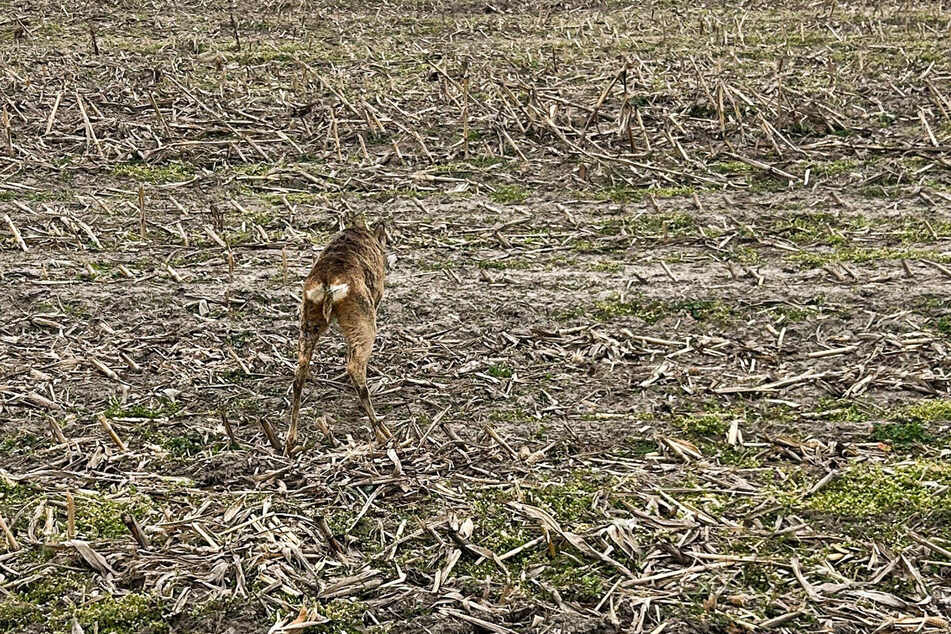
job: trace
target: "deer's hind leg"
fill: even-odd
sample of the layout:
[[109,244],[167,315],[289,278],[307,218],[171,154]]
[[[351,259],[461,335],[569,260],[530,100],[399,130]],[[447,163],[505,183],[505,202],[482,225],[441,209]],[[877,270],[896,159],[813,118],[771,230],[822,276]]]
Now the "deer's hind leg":
[[367,297],[355,296],[349,298],[338,307],[337,316],[341,329],[348,346],[347,357],[347,371],[356,391],[362,408],[369,419],[371,428],[379,442],[385,442],[393,436],[384,424],[377,420],[366,382],[367,365],[375,342],[376,327],[374,306]]
[[303,387],[308,375],[310,363],[315,345],[322,334],[326,331],[328,325],[321,317],[311,318],[308,313],[306,305],[301,320],[300,332],[298,344],[298,361],[293,388],[291,419],[285,443],[285,455],[291,455],[296,441],[298,427],[301,398]]

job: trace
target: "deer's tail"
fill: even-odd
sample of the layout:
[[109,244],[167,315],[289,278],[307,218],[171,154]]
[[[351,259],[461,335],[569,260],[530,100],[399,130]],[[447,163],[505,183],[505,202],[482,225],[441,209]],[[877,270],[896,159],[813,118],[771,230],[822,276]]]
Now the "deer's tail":
[[325,323],[330,323],[334,305],[338,303],[348,296],[349,290],[349,283],[338,281],[334,283],[325,283],[320,286],[315,286],[310,288],[305,291],[305,296],[306,300],[314,304],[320,304]]
[[346,283],[339,283],[337,284],[325,284],[323,290],[322,310],[324,319],[326,323],[330,323],[334,304],[340,302],[347,296],[350,286]]

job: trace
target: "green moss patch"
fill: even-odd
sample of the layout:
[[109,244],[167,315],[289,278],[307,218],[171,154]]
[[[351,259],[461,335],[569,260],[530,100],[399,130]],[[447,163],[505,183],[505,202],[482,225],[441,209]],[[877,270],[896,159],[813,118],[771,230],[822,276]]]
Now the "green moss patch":
[[36,605],[23,599],[16,593],[0,601],[0,632],[19,632],[30,626],[42,624],[44,620],[43,611]]
[[840,159],[831,161],[815,163],[810,166],[815,175],[829,177],[847,173],[861,166],[860,161],[853,159]]
[[152,165],[144,163],[129,163],[117,166],[112,170],[115,176],[131,179],[140,182],[155,184],[184,181],[194,177],[193,167],[180,162],[173,162],[162,165]]
[[729,422],[724,414],[720,413],[709,413],[701,415],[691,415],[684,418],[681,422],[682,430],[690,435],[703,436],[721,437],[726,433],[729,427]]
[[667,213],[641,213],[621,218],[612,218],[601,223],[598,228],[598,232],[602,235],[611,236],[621,235],[622,233],[636,237],[641,236],[655,236],[659,235],[672,236],[679,236],[696,231],[697,224],[695,218],[684,212],[669,212]]
[[723,174],[748,174],[753,172],[753,167],[741,161],[723,161],[714,163],[710,166],[713,171]]
[[886,420],[874,424],[871,436],[873,440],[890,443],[899,446],[911,445],[916,443],[929,445],[942,443],[935,437],[935,430],[939,425],[951,423],[951,400],[943,399],[930,399],[918,401],[897,409],[886,414]]
[[[545,510],[567,531],[581,532],[605,519],[602,511],[593,508],[601,492],[607,492],[606,501],[617,483],[596,472],[576,470],[560,478],[529,483],[522,482],[519,486],[500,490],[483,491],[472,505],[472,518],[475,525],[472,542],[490,549],[497,554],[503,554],[530,541],[539,535],[537,523],[514,512],[507,502],[518,500]],[[578,559],[569,545],[554,535],[552,547],[547,549],[543,544],[527,549],[505,561],[509,574],[508,582],[517,586],[524,592],[549,597],[556,591],[564,600],[591,602],[599,600],[606,590],[606,583],[615,573],[600,565]],[[458,577],[472,577],[472,589],[480,587],[480,582],[487,578],[500,578],[504,574],[489,560],[478,562],[465,556],[456,567]]]
[[597,272],[610,273],[616,273],[621,271],[623,267],[622,262],[602,260],[591,265],[590,270]]
[[503,185],[496,187],[489,197],[495,202],[502,204],[516,204],[524,202],[531,193],[520,185]]
[[106,595],[92,598],[79,606],[66,598],[88,583],[86,578],[71,572],[58,572],[31,583],[25,590],[7,595],[0,603],[0,632],[18,632],[30,627],[42,627],[44,631],[59,634],[69,632],[74,619],[86,631],[97,631],[103,634],[161,634],[169,631],[169,626],[162,614],[161,604],[157,598],[146,594],[133,593],[118,597]]
[[915,513],[951,512],[951,495],[941,489],[951,486],[951,464],[931,462],[920,462],[893,466],[873,465],[857,465],[850,468],[817,493],[806,500],[804,505],[807,509],[830,513],[843,518],[864,518],[889,514],[895,519]]
[[29,432],[13,432],[4,435],[0,435],[0,454],[20,454],[29,453],[47,442],[42,438]]
[[10,480],[0,477],[0,511],[9,516],[11,511],[18,512],[22,506],[43,493],[41,491],[27,484],[14,482]]
[[337,599],[315,605],[315,611],[320,615],[331,620],[327,623],[318,625],[308,629],[308,631],[317,632],[354,634],[365,631],[363,620],[363,614],[369,609],[363,602],[343,599]]
[[936,399],[932,400],[922,400],[903,408],[900,414],[900,418],[909,422],[923,423],[936,422],[951,422],[951,399]]
[[621,317],[634,316],[650,324],[656,323],[665,315],[660,303],[641,299],[623,300],[618,297],[600,301],[594,303],[594,317],[601,321],[608,321]]
[[484,269],[504,270],[509,269],[525,270],[531,268],[533,263],[529,260],[522,258],[508,258],[496,260],[480,260],[478,263],[479,268]]
[[512,511],[507,503],[511,501],[521,501],[544,509],[565,528],[576,530],[580,525],[593,523],[603,517],[602,513],[593,508],[595,494],[602,489],[613,490],[612,482],[603,474],[586,470],[575,470],[561,478],[530,482],[523,482],[517,487],[482,492],[472,503],[473,520],[477,526],[473,540],[501,554],[528,541],[533,537],[527,529],[525,521]]
[[930,437],[926,429],[918,422],[908,421],[910,422],[876,423],[873,428],[872,437],[875,441],[888,442],[900,445],[928,441]]
[[101,634],[114,634],[135,633],[139,634],[168,632],[169,628],[163,619],[157,600],[146,595],[133,593],[118,598],[108,597],[98,601],[88,603],[74,610],[72,615],[85,629],[97,628]]
[[936,319],[935,322],[935,327],[938,332],[947,337],[951,337],[951,316],[944,316]]
[[136,493],[132,493],[122,500],[99,495],[91,496],[75,494],[76,514],[76,525],[77,533],[80,538],[89,540],[102,539],[111,539],[128,536],[128,529],[121,519],[125,513],[137,518],[141,518],[148,513],[151,508],[151,501],[146,497]]
[[827,252],[817,253],[799,253],[788,256],[788,260],[810,267],[820,267],[828,264],[841,262],[860,263],[906,259],[928,259],[942,263],[951,262],[951,256],[937,251],[922,249],[883,247],[879,248],[870,248],[844,247]]
[[176,457],[186,457],[196,455],[209,448],[201,434],[195,431],[186,431],[177,435],[161,435],[158,440],[160,445],[172,455]]
[[569,477],[563,480],[544,482],[537,488],[531,490],[528,497],[530,502],[550,511],[555,518],[562,522],[573,524],[591,519],[596,513],[592,507],[594,494],[608,483],[604,475],[583,470],[572,471]]
[[656,187],[646,188],[637,188],[622,186],[603,190],[599,193],[599,197],[605,198],[620,203],[642,202],[649,197],[657,199],[664,199],[682,196],[688,196],[697,191],[696,187],[688,186]]
[[845,245],[848,241],[845,232],[854,231],[868,226],[869,221],[861,216],[852,216],[844,219],[829,213],[814,213],[804,214],[800,213],[787,217],[775,227],[775,231],[797,244],[804,245],[824,245],[828,246]]
[[149,419],[166,418],[172,417],[182,409],[181,405],[163,397],[154,402],[146,404],[141,403],[124,406],[117,400],[113,400],[103,414],[108,418],[145,418]]
[[[593,317],[600,321],[609,321],[623,317],[635,317],[649,324],[653,324],[668,316],[680,313],[688,315],[698,322],[717,321],[725,321],[733,313],[729,306],[718,300],[690,299],[670,302],[648,298],[640,295],[636,295],[623,299],[617,296],[595,302],[591,312]],[[566,317],[578,316],[570,314]]]

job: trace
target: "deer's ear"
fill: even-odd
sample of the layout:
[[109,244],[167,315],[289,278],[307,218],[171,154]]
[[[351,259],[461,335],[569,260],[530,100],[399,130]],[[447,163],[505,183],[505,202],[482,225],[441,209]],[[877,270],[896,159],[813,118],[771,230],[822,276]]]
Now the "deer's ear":
[[374,238],[379,242],[381,246],[386,244],[386,229],[385,224],[382,220],[373,226],[372,231]]

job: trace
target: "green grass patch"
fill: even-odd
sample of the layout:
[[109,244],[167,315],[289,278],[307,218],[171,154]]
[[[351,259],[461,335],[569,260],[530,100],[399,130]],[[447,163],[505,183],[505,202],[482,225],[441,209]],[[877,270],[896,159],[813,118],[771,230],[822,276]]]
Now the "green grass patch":
[[732,310],[724,303],[719,300],[715,300],[695,299],[696,300],[685,300],[671,303],[670,306],[673,310],[685,312],[697,321],[724,321],[732,314]]
[[718,445],[714,447],[710,447],[707,442],[701,442],[700,448],[704,455],[712,455],[716,457],[720,463],[743,469],[750,469],[762,467],[762,462],[757,456],[760,450],[752,448],[742,448]]
[[871,440],[898,445],[907,445],[915,443],[932,443],[935,439],[928,428],[940,423],[951,423],[951,400],[938,399],[917,401],[901,407],[895,407],[877,414],[868,406],[862,406],[859,402],[842,399],[822,399],[818,405],[818,415],[825,420],[847,423],[859,423],[880,418],[874,423],[870,436]]
[[[75,494],[76,516],[76,528],[79,537],[87,540],[116,538],[128,535],[128,530],[120,518],[127,513],[137,518],[142,518],[151,508],[151,499],[131,490],[123,499],[110,498],[97,494]],[[28,485],[0,479],[0,511],[8,517],[21,511],[24,505],[30,504],[45,493]],[[65,511],[60,518],[65,525]]]
[[250,162],[239,165],[234,168],[234,172],[238,175],[249,176],[265,176],[274,168],[274,164],[259,162]]
[[514,372],[512,368],[504,364],[494,364],[496,365],[489,366],[485,373],[496,378],[511,378]]
[[[517,408],[508,410],[499,410],[493,411],[490,415],[490,420],[499,422],[503,422],[516,424],[533,423],[537,423],[539,420],[526,410]],[[502,372],[509,370],[507,367],[503,366]]]
[[[598,492],[611,484],[602,474],[577,469],[562,478],[532,482],[522,482],[516,487],[483,491],[476,494],[470,508],[475,528],[472,540],[500,555],[521,545],[538,535],[537,523],[514,512],[507,502],[518,500],[542,508],[568,530],[578,531],[601,520],[604,516],[591,508]],[[556,590],[564,599],[586,603],[598,601],[606,591],[605,581],[613,573],[598,566],[587,565],[573,556],[569,546],[556,538],[554,549],[550,551],[542,545],[525,551],[505,561],[513,582],[527,593],[549,596],[551,590]],[[478,564],[465,557],[457,566],[456,574],[461,577],[472,577],[475,588],[486,577],[501,577],[502,573],[490,560]]]
[[786,191],[790,189],[790,182],[776,175],[762,172],[758,172],[750,176],[747,180],[749,191],[755,193],[776,193]]
[[516,492],[511,489],[500,489],[477,494],[472,504],[473,519],[475,526],[474,538],[476,542],[492,550],[498,554],[504,553],[530,540],[531,536],[525,525],[510,508],[506,506],[506,502],[515,500],[517,496]]
[[658,448],[657,442],[654,439],[630,436],[625,439],[624,447],[628,453],[635,457],[642,457],[650,453],[656,452]]
[[929,243],[948,238],[951,234],[951,222],[934,219],[927,221],[921,218],[915,218],[905,217],[895,229],[898,238],[904,243]]
[[573,306],[568,308],[557,310],[552,313],[553,318],[560,321],[571,321],[583,318],[586,314],[585,308],[581,306]]
[[558,589],[563,599],[585,603],[597,602],[602,598],[606,590],[605,583],[608,573],[604,572],[593,566],[583,566],[563,555],[551,560],[540,576],[542,580]]
[[25,600],[17,593],[13,593],[0,601],[0,632],[8,632],[12,633],[24,631],[28,627],[42,624],[45,620],[43,610],[32,602]]
[[869,416],[865,409],[859,406],[858,402],[842,399],[822,399],[817,406],[823,419],[839,422],[860,422],[868,420]]
[[925,293],[920,295],[911,297],[907,300],[908,307],[913,309],[916,314],[928,320],[930,327],[940,335],[951,338],[951,313],[946,295],[935,293]]
[[762,257],[760,253],[757,249],[748,246],[740,245],[734,245],[724,254],[725,259],[743,264],[751,265],[755,265],[762,262]]
[[81,590],[87,585],[88,579],[73,571],[56,571],[33,581],[21,587],[18,592],[8,594],[0,604],[0,632],[18,632],[30,625],[46,625],[49,631],[63,630],[67,620],[68,608],[72,607],[65,598]]
[[472,505],[473,520],[476,526],[474,540],[500,554],[512,549],[531,539],[526,524],[533,521],[522,518],[506,504],[511,501],[520,500],[546,510],[564,527],[575,527],[590,524],[600,519],[602,514],[592,509],[595,493],[611,485],[610,479],[603,474],[582,469],[571,472],[560,478],[520,483],[518,487],[482,491],[475,495]]

